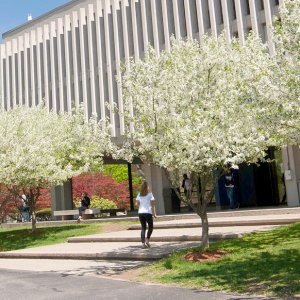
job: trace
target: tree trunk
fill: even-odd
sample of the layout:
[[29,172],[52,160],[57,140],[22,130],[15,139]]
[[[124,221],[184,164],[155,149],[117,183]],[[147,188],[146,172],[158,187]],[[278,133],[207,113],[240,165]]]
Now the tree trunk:
[[174,185],[174,182],[172,182],[169,172],[165,170],[169,182],[179,199],[187,204],[192,207],[193,210],[198,214],[201,219],[202,225],[202,248],[209,248],[209,227],[207,215],[207,199],[211,199],[210,198],[214,191],[215,185],[217,183],[217,179],[213,185],[213,189],[207,198],[205,194],[208,178],[204,178],[201,183],[200,179],[200,174],[196,172],[191,172],[191,176],[190,180],[197,186],[197,192],[198,204],[194,204],[192,201],[192,190],[188,191],[185,199],[181,197],[180,193],[176,190],[178,185]]
[[36,203],[40,195],[40,188],[36,188],[36,193],[35,195],[32,189],[30,189],[31,205],[31,209],[32,225],[32,231],[33,233],[36,229],[36,218],[35,209]]
[[36,218],[35,211],[32,211],[32,231],[33,233],[36,229]]
[[201,212],[201,215],[200,215],[202,223],[202,248],[209,248],[209,228],[207,214],[205,209],[205,212]]

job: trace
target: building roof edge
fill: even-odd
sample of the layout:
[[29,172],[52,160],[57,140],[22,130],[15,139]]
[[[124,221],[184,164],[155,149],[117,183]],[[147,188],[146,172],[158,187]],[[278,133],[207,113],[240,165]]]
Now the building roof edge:
[[16,33],[30,27],[34,26],[35,24],[47,19],[61,11],[65,10],[68,7],[74,6],[83,0],[72,0],[56,8],[37,17],[32,19],[32,20],[22,24],[2,34],[2,40],[6,40],[5,39],[10,37]]

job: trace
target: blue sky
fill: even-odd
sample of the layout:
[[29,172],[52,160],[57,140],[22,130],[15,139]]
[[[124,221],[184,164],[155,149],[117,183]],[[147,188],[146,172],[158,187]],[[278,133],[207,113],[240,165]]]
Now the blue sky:
[[71,2],[71,0],[0,0],[0,40],[2,43],[2,34],[22,24],[27,22],[28,14],[31,14],[33,18],[35,18],[66,3]]

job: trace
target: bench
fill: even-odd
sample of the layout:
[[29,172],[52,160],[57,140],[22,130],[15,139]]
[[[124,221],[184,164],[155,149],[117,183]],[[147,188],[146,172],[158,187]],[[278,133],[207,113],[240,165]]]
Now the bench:
[[[62,220],[72,220],[74,215],[79,215],[79,213],[78,209],[73,209],[75,210],[70,210],[54,211],[53,214],[55,216],[61,216],[62,218]],[[83,219],[90,219],[95,215],[93,214],[98,214],[100,213],[100,209],[94,208],[90,208],[92,209],[86,209],[86,210],[82,212],[82,215]]]
[[[96,214],[109,213],[111,217],[112,216],[116,216],[117,212],[124,212],[124,209],[104,209],[102,210],[98,208],[89,208],[91,209],[86,209],[86,210],[82,212],[82,218],[85,219],[91,219]],[[55,216],[61,216],[62,218],[62,220],[72,220],[73,218],[73,216],[79,215],[79,213],[78,209],[74,209],[76,210],[68,210],[54,211],[53,214]]]
[[116,216],[117,214],[117,212],[123,212],[124,214],[124,209],[103,209],[99,212],[102,214],[103,213],[109,213],[111,217],[112,216]]

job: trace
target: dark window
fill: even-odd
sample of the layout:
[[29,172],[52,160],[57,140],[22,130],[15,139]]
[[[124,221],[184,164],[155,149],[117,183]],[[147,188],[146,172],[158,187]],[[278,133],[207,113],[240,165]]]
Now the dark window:
[[250,13],[250,9],[249,0],[246,0],[246,10],[248,16]]
[[221,0],[219,0],[219,5],[221,12],[221,24],[225,23],[224,22],[223,18],[223,14]]
[[235,21],[236,18],[236,12],[235,1],[232,1],[233,5],[233,15]]

